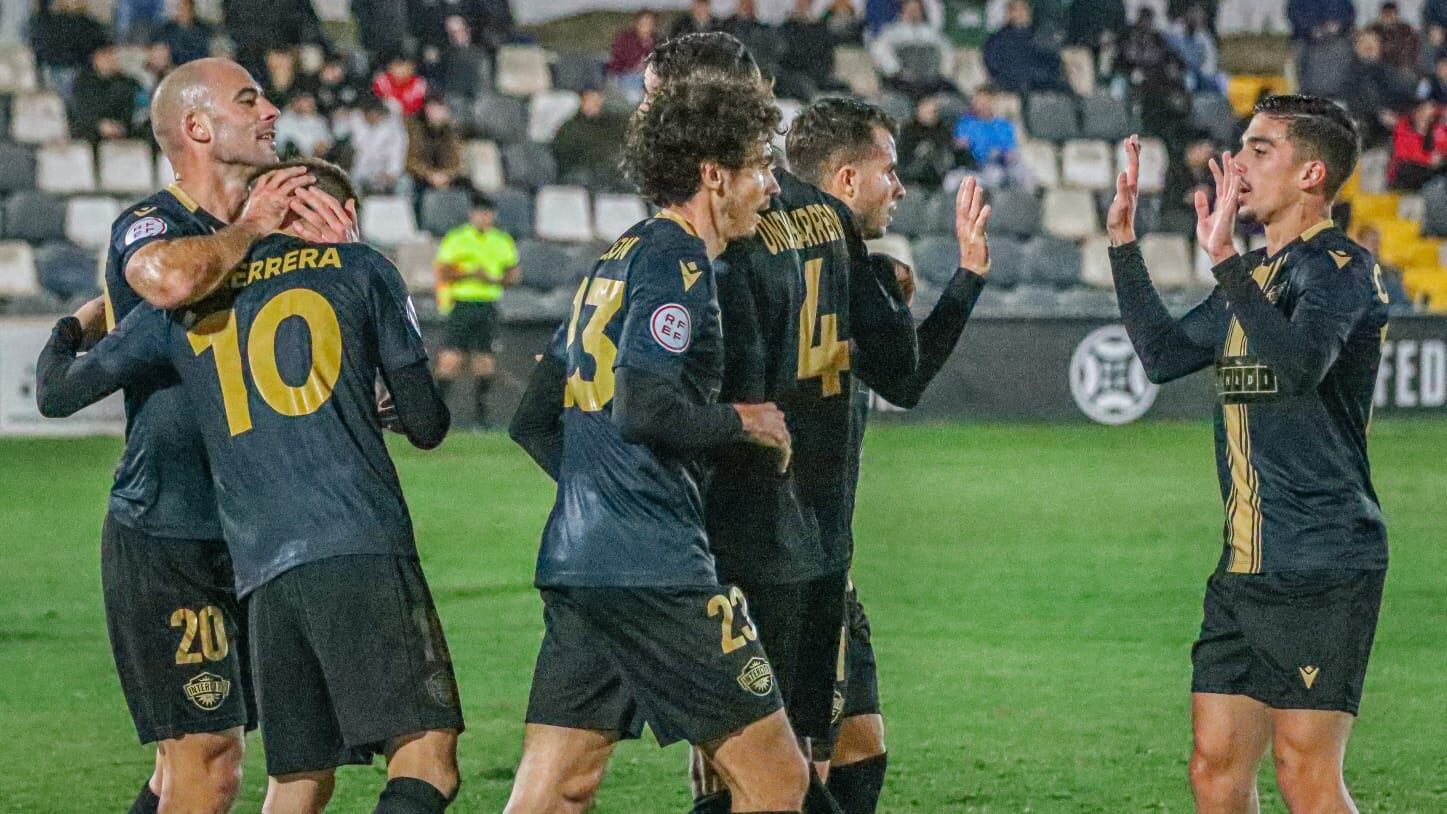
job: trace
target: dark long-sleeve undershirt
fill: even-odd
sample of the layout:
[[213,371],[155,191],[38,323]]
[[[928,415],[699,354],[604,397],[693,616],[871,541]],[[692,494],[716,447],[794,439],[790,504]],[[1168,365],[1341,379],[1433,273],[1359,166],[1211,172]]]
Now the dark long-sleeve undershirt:
[[550,354],[545,354],[535,366],[518,407],[509,425],[509,435],[553,480],[557,479],[562,457],[563,432],[562,421],[566,372],[565,362]]
[[859,372],[862,381],[890,403],[906,408],[916,407],[925,391],[954,351],[986,282],[985,278],[964,268],[958,268],[930,313],[915,329],[918,346],[918,364],[915,370],[900,374],[899,368],[887,367],[878,370],[862,366]]
[[49,418],[62,418],[67,417],[119,390],[123,383],[118,381],[95,359],[87,356],[76,358],[83,341],[83,331],[80,322],[74,316],[67,316],[57,322],[48,341],[38,357],[36,369],[36,393],[37,405],[42,415]]
[[441,444],[450,426],[450,413],[430,371],[427,360],[423,360],[392,370],[383,370],[382,375],[391,394],[396,413],[396,420],[402,432],[415,447],[431,450]]
[[1225,296],[1219,288],[1208,298],[1179,320],[1172,317],[1151,281],[1137,242],[1109,248],[1109,257],[1123,322],[1150,381],[1161,384],[1183,377],[1213,363],[1217,350],[1218,339],[1226,312]]
[[695,404],[685,399],[677,385],[660,376],[630,367],[620,367],[615,370],[616,388],[612,408],[612,419],[624,440],[630,443],[645,444],[682,455],[695,455],[744,438],[742,422],[736,410],[729,404]]
[[912,374],[919,365],[919,352],[913,318],[895,279],[892,259],[885,255],[871,254],[854,263],[851,270],[851,331],[856,350],[855,367],[861,370],[891,370],[900,376]]

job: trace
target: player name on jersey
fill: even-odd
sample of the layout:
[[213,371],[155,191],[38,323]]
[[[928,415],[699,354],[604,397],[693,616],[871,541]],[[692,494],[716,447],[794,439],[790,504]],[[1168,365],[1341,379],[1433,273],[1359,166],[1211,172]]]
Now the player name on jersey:
[[229,276],[229,288],[238,289],[256,282],[299,270],[333,267],[340,268],[342,263],[336,246],[323,249],[309,248],[288,251],[284,255],[268,257],[264,259],[242,264]]
[[762,216],[758,232],[763,244],[770,254],[775,255],[787,250],[800,250],[845,239],[845,229],[836,212],[826,204],[814,203],[796,209],[788,210],[770,210]]

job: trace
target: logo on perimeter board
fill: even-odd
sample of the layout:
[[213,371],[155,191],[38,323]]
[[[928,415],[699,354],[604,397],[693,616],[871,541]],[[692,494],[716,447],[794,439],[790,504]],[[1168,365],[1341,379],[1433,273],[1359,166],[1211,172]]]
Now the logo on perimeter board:
[[774,687],[774,676],[772,668],[768,661],[762,657],[755,656],[750,658],[739,675],[737,681],[743,689],[758,696],[767,696]]
[[231,681],[207,672],[198,675],[189,680],[183,687],[185,694],[196,706],[205,711],[212,711],[220,707],[228,697],[231,687]]
[[1153,404],[1160,388],[1149,381],[1124,327],[1120,325],[1108,325],[1092,332],[1083,339],[1072,356],[1069,373],[1071,393],[1078,407],[1094,421],[1109,425],[1124,425],[1145,415]]

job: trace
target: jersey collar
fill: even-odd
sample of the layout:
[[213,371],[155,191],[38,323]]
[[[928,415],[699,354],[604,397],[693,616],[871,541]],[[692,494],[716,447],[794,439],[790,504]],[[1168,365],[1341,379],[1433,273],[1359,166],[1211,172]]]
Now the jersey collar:
[[681,227],[685,232],[694,237],[699,237],[698,232],[686,218],[670,209],[664,208],[657,213],[656,217],[666,219],[673,222]]
[[172,183],[166,187],[166,191],[189,212],[207,222],[214,228],[219,228],[225,224],[209,212],[201,208],[197,202],[176,183]]

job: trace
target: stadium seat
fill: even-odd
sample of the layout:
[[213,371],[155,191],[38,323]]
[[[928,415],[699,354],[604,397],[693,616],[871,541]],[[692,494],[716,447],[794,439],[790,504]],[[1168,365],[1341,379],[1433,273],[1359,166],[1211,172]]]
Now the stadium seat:
[[35,154],[32,149],[9,141],[0,141],[0,192],[7,192],[34,189],[37,171]]
[[514,96],[526,97],[552,89],[552,83],[547,54],[541,47],[530,45],[504,45],[498,49],[496,57],[496,89],[502,93]]
[[1381,193],[1387,191],[1387,171],[1390,160],[1390,152],[1385,148],[1375,148],[1362,152],[1358,165],[1359,183],[1359,189],[1363,192],[1370,194]]
[[405,198],[396,196],[370,196],[363,203],[361,210],[361,233],[365,241],[385,247],[393,247],[416,239],[419,234],[411,202]]
[[522,287],[511,291],[499,304],[499,312],[504,322],[513,323],[543,323],[554,324],[568,317],[571,310],[573,291],[561,289],[546,292]]
[[1020,147],[1020,160],[1039,186],[1046,188],[1057,187],[1061,184],[1058,149],[1053,143],[1042,140],[1031,139],[1023,142]]
[[489,93],[479,95],[474,104],[474,120],[481,135],[503,144],[522,141],[526,138],[528,121],[526,104],[523,99]]
[[100,290],[97,271],[98,261],[96,251],[65,242],[53,242],[42,245],[34,254],[38,284],[44,289],[64,301],[80,296],[95,296]]
[[988,73],[984,65],[981,51],[977,48],[956,48],[954,52],[954,70],[953,75],[954,85],[963,93],[972,94],[979,88],[988,83],[989,79]]
[[1237,120],[1233,109],[1227,97],[1217,94],[1196,93],[1192,98],[1192,106],[1191,123],[1194,128],[1207,132],[1217,143],[1224,144],[1230,143],[1234,139]]
[[[1166,147],[1162,140],[1153,137],[1141,138],[1141,150],[1138,177],[1138,189],[1142,195],[1157,195],[1163,192],[1165,188],[1169,159]],[[1126,166],[1123,146],[1117,144],[1115,151],[1117,171],[1124,171]],[[1112,178],[1111,190],[1114,188],[1114,178]]]
[[1006,288],[1016,286],[1026,278],[1026,243],[1019,238],[1002,236],[997,239],[992,237],[990,244],[991,254],[990,289],[997,286]]
[[1236,115],[1241,118],[1250,116],[1260,94],[1264,91],[1272,93],[1284,93],[1288,90],[1285,77],[1279,75],[1271,76],[1263,75],[1235,74],[1228,79],[1227,96]]
[[174,171],[167,157],[162,153],[158,151],[156,155],[155,164],[154,180],[156,189],[167,186],[177,180]]
[[956,239],[937,236],[927,236],[915,240],[911,246],[912,254],[916,262],[915,271],[917,275],[939,287],[947,285],[953,277],[959,262],[959,248]]
[[954,207],[955,195],[941,191],[930,196],[925,209],[924,225],[920,234],[949,235],[954,235],[954,222],[955,218]]
[[1099,139],[1114,143],[1121,140],[1140,129],[1133,120],[1130,108],[1126,103],[1107,94],[1097,94],[1083,99],[1081,103],[1082,133],[1086,138]]
[[1428,236],[1439,237],[1447,237],[1447,177],[1438,177],[1424,186],[1421,193],[1424,200],[1425,216],[1423,222],[1423,233]]
[[[448,94],[465,99],[471,99],[493,88],[492,65],[487,53],[483,48],[475,46],[465,48],[453,50],[439,67],[442,69],[440,85],[447,90]],[[454,112],[460,109],[453,105]]]
[[1031,137],[1059,142],[1075,138],[1079,135],[1079,127],[1075,99],[1067,95],[1056,93],[1032,93],[1027,100],[1024,113],[1026,128]]
[[1033,283],[1061,288],[1076,286],[1081,283],[1081,264],[1080,249],[1075,243],[1050,237],[1037,237],[1026,246],[1026,272],[1028,280]]
[[1060,55],[1068,83],[1077,96],[1090,97],[1096,92],[1096,68],[1093,54],[1089,48],[1081,47],[1068,47],[1061,50]]
[[1056,237],[1071,240],[1082,240],[1099,232],[1100,228],[1093,196],[1086,190],[1062,188],[1045,192],[1041,212],[1041,220],[1045,231]]
[[866,242],[871,253],[884,254],[909,265],[915,268],[915,260],[909,240],[902,235],[888,234],[882,237]]
[[881,84],[872,59],[864,48],[840,46],[833,50],[833,78],[847,85],[855,95],[872,98],[880,94]]
[[521,270],[521,284],[530,288],[547,291],[562,287],[571,287],[577,278],[575,275],[576,265],[568,253],[556,245],[538,240],[524,240],[517,243],[519,263]]
[[0,93],[17,93],[34,91],[38,86],[36,67],[32,50],[26,44],[6,44],[0,47]]
[[930,233],[928,211],[932,197],[931,191],[921,187],[907,187],[905,196],[898,202],[894,211],[891,229],[907,236],[913,237]]
[[466,143],[464,150],[464,162],[467,167],[470,181],[476,189],[490,193],[505,187],[505,176],[501,156],[496,143],[485,140],[473,140]]
[[149,194],[155,187],[153,174],[154,164],[150,147],[146,142],[137,140],[122,141],[103,141],[97,146],[100,188],[104,191],[121,194],[138,195]]
[[[1399,218],[1420,222],[1424,220],[1426,215],[1426,201],[1420,194],[1407,194],[1400,196],[1395,214]],[[1355,213],[1355,201],[1353,201],[1353,210]]]
[[64,105],[58,94],[47,91],[21,93],[12,98],[10,129],[11,137],[18,142],[30,144],[39,144],[67,139],[69,130]]
[[66,207],[64,199],[36,191],[19,191],[7,198],[4,222],[6,238],[39,242],[65,239],[64,228]]
[[611,246],[614,241],[567,245],[559,247],[567,254],[567,267],[568,280],[564,287],[568,289],[570,294],[576,287],[576,282],[589,274],[598,262],[600,258]]
[[1021,97],[1017,94],[1011,93],[997,93],[994,97],[993,111],[996,115],[1013,123],[1020,128],[1024,128],[1024,104]]
[[497,225],[516,239],[531,236],[533,232],[533,205],[531,195],[525,190],[508,187],[496,191],[490,195],[497,205]]
[[907,95],[886,90],[880,94],[874,103],[897,122],[904,123],[909,121],[913,117],[914,103]]
[[1037,233],[1041,224],[1041,208],[1036,196],[1026,191],[1006,188],[995,191],[988,196],[992,212],[990,226],[992,232],[1027,237]]
[[549,146],[530,142],[519,142],[503,147],[502,158],[509,185],[533,189],[553,183],[557,180],[557,165]]
[[96,187],[94,156],[90,145],[85,142],[73,141],[45,145],[37,152],[37,188],[43,191],[61,194],[69,194],[94,191]]
[[552,81],[553,87],[580,93],[585,90],[602,88],[604,84],[604,62],[593,54],[581,52],[560,52],[552,66]]
[[1061,155],[1063,185],[1088,190],[1104,190],[1113,188],[1116,174],[1110,145],[1106,141],[1075,139],[1064,143]]
[[1154,283],[1162,290],[1171,290],[1185,288],[1191,285],[1193,274],[1193,260],[1190,247],[1184,236],[1172,234],[1151,234],[1142,236],[1139,241],[1142,257]]
[[529,111],[528,138],[534,142],[550,143],[561,126],[576,114],[580,106],[580,97],[576,92],[565,90],[551,90],[532,95]]
[[0,298],[9,298],[30,296],[39,293],[40,289],[33,250],[30,245],[22,241],[2,241],[0,245]]
[[1399,194],[1389,192],[1377,194],[1358,194],[1352,198],[1352,216],[1354,221],[1369,222],[1399,217],[1401,197]]
[[588,191],[582,187],[568,186],[544,186],[538,190],[535,202],[535,229],[537,236],[543,239],[564,242],[581,242],[593,239]]
[[433,235],[441,236],[453,228],[468,221],[471,208],[471,197],[468,191],[455,187],[438,189],[428,189],[422,193],[419,225],[421,229]]
[[398,245],[394,248],[395,262],[410,292],[420,294],[430,294],[435,291],[436,279],[433,268],[438,245],[437,241],[425,233]]
[[110,240],[111,226],[121,212],[121,204],[116,199],[105,197],[79,196],[67,199],[64,232],[67,240],[79,246],[93,250],[105,246]]
[[593,222],[594,236],[600,241],[613,241],[633,226],[648,217],[648,210],[643,200],[636,195],[601,193],[595,196],[593,202]]
[[1099,289],[1113,289],[1113,281],[1108,252],[1110,241],[1106,235],[1098,235],[1085,239],[1081,249],[1081,279],[1084,284]]

